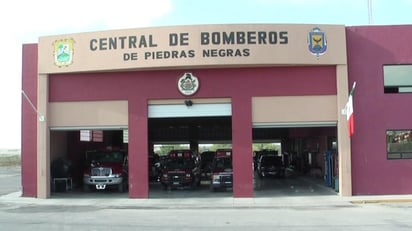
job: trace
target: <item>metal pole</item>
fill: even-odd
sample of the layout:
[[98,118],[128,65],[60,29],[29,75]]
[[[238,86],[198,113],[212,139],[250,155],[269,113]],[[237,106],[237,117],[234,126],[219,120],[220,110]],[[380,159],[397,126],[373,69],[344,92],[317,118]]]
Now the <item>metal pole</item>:
[[372,0],[368,0],[368,24],[373,24],[372,8]]

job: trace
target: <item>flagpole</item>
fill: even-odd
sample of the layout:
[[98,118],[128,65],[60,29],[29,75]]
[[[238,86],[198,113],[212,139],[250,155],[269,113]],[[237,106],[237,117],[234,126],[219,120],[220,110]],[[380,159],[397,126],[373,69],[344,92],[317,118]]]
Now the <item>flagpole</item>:
[[353,91],[355,89],[356,85],[356,81],[354,81],[353,84],[351,91]]
[[367,0],[368,8],[368,23],[369,25],[373,23],[372,10],[372,0]]

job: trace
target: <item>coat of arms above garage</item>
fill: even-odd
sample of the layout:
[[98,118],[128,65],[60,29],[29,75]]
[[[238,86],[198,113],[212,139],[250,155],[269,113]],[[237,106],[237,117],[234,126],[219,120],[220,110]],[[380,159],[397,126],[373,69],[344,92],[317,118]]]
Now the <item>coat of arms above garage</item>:
[[191,73],[188,73],[188,72],[179,78],[178,83],[178,88],[181,94],[188,96],[192,95],[196,93],[199,87],[199,83],[198,78]]

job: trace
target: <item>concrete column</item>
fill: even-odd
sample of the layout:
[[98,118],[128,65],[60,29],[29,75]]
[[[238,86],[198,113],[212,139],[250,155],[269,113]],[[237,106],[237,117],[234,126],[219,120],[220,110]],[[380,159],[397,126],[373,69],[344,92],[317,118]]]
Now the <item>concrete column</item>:
[[39,75],[38,78],[37,106],[38,115],[37,118],[37,197],[44,199],[50,197],[50,181],[51,183],[50,174],[50,134],[48,126],[48,75]]
[[254,190],[253,187],[253,170],[252,166],[253,162],[252,135],[252,117],[251,98],[247,96],[232,99],[232,139],[233,155],[232,159],[233,163],[233,197],[253,197]]
[[338,125],[337,131],[338,145],[339,171],[339,194],[342,196],[352,196],[352,183],[351,160],[351,145],[348,131],[346,115],[342,114],[342,109],[344,109],[348,98],[348,74],[347,65],[337,65],[336,69],[337,87],[337,101]]
[[149,198],[149,190],[148,157],[149,153],[148,138],[148,131],[147,104],[146,99],[141,99],[139,100],[130,100],[128,109],[129,111],[129,124],[128,122],[129,136],[128,154],[129,162],[129,198]]

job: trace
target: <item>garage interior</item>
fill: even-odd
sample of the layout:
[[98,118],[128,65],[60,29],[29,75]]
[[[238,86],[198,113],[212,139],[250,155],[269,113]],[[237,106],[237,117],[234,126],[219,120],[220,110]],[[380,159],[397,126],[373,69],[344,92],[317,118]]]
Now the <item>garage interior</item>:
[[[254,170],[254,197],[279,196],[302,196],[334,194],[338,191],[337,177],[338,169],[336,150],[336,126],[302,127],[256,127],[252,130],[254,144],[273,143],[280,143],[279,155],[288,157],[287,163],[284,162],[286,170],[286,177],[268,177],[260,178]],[[52,185],[52,196],[65,196],[70,195],[92,197],[104,195],[127,197],[127,193],[119,193],[115,191],[110,191],[103,193],[99,191],[91,192],[82,192],[82,177],[85,160],[84,153],[89,150],[94,150],[109,147],[116,147],[127,151],[127,129],[94,129],[90,131],[101,131],[100,140],[81,141],[81,130],[52,130],[50,135],[51,155],[51,166],[57,159],[65,159],[70,165],[70,175],[72,179],[72,187],[67,191]],[[231,144],[232,128],[231,116],[217,116],[213,117],[150,118],[148,118],[148,136],[151,150],[147,150],[148,155],[154,152],[154,146],[177,144],[186,144],[192,150],[201,151],[199,147],[206,144]],[[231,197],[233,192],[229,189],[221,192],[212,192],[208,185],[203,184],[192,190],[183,189],[171,190],[164,190],[156,180],[149,180],[149,198],[174,198],[197,197]],[[250,153],[252,159],[254,153]]]

